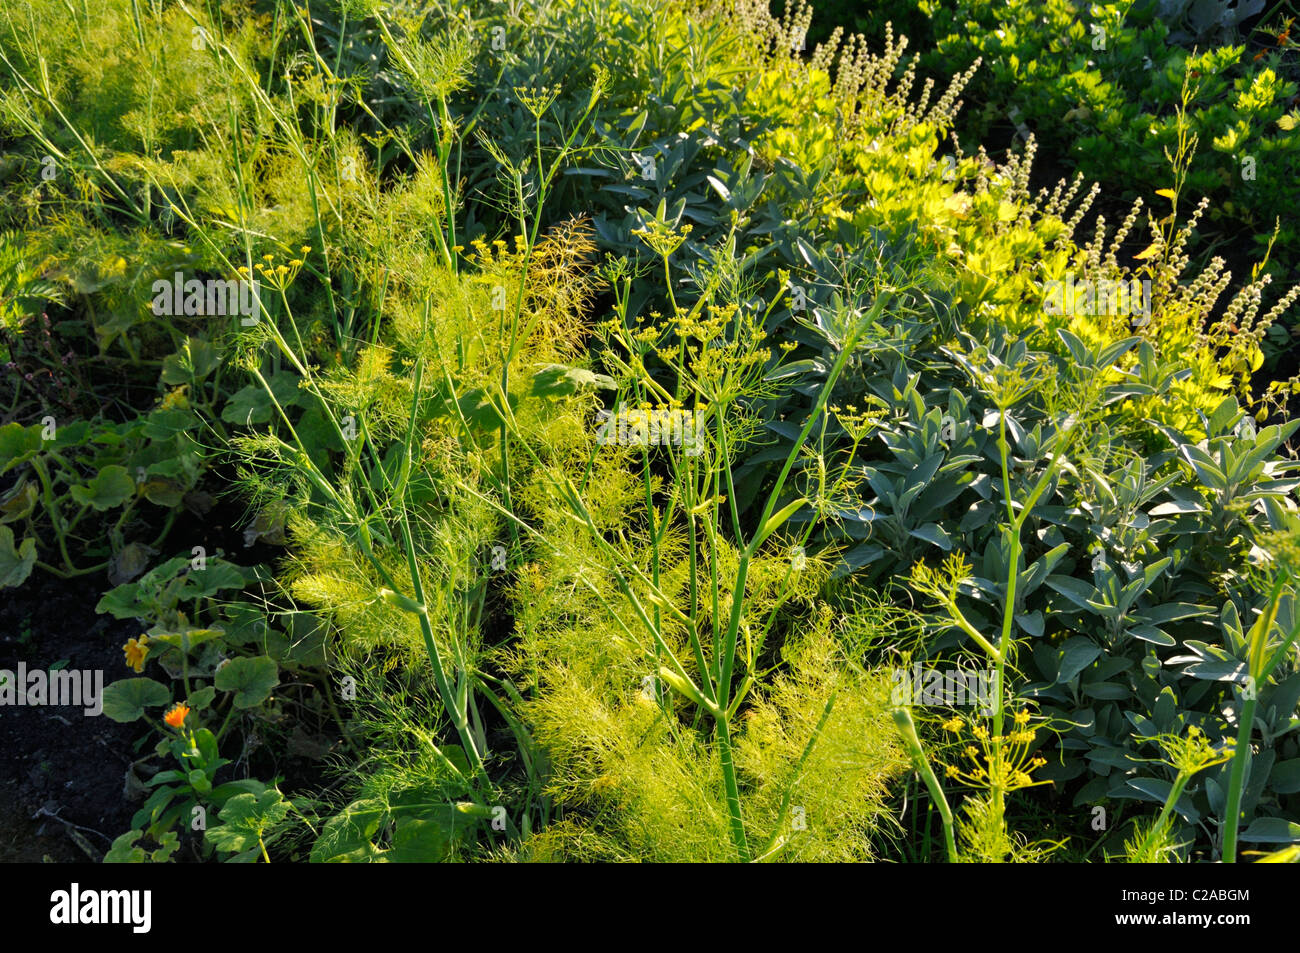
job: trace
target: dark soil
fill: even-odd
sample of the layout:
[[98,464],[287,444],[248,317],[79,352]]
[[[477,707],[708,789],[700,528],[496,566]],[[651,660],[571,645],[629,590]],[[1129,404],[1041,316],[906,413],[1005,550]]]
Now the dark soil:
[[[79,706],[0,706],[0,862],[86,862],[100,859],[115,837],[129,829],[134,807],[124,800],[124,780],[138,726],[119,724],[101,715],[88,717]],[[121,645],[140,632],[137,624],[95,614],[94,608],[104,581],[97,577],[66,581],[37,573],[21,588],[0,590],[0,668],[13,671],[21,660],[31,670],[47,670],[66,659],[66,669],[102,670],[105,684],[131,673],[125,666]]]
[[[150,735],[143,723],[120,724],[102,715],[88,717],[81,706],[0,706],[0,862],[99,862],[117,836],[128,831],[141,799],[127,795],[127,772],[132,763],[149,754],[158,735]],[[15,671],[21,661],[30,671],[61,669],[103,671],[103,686],[137,674],[126,666],[122,645],[145,630],[139,622],[95,613],[96,602],[112,586],[102,571],[66,581],[36,570],[21,587],[0,589],[0,669]],[[341,739],[308,673],[282,672],[275,716],[233,725],[222,752],[236,763],[224,768],[218,780],[251,776],[278,785],[287,795],[322,792],[327,763],[341,751]],[[222,552],[241,565],[271,564],[285,554],[284,547],[258,543],[245,547],[242,528],[248,522],[242,507],[226,500],[201,517],[185,511],[164,543],[164,556],[188,552],[191,540],[201,540],[211,553]],[[152,662],[143,675],[165,680]],[[196,859],[197,851],[184,849],[175,859]],[[152,767],[171,767],[155,759]]]

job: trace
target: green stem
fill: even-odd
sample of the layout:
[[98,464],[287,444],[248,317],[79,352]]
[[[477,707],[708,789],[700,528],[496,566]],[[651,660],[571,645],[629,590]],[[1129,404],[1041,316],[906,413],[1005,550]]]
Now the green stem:
[[1139,856],[1143,856],[1164,828],[1176,803],[1190,779],[1190,775],[1180,772],[1177,776],[1155,823],[1144,839],[1139,851]]
[[1250,741],[1257,702],[1255,696],[1243,699],[1239,715],[1239,724],[1225,807],[1222,859],[1224,863],[1235,863],[1241,804],[1247,767],[1251,757]]
[[906,708],[898,708],[893,713],[894,720],[916,771],[920,774],[940,815],[943,825],[948,862],[953,863],[958,862],[953,815],[942,788],[923,750],[910,713]]

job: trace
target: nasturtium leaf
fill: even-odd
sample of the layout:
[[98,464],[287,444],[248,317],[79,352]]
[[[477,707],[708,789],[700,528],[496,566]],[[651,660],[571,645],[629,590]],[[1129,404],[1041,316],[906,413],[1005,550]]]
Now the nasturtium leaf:
[[410,818],[399,818],[394,835],[392,849],[385,854],[385,860],[398,863],[436,863],[447,859],[452,850],[453,840],[451,831],[436,819]]
[[[276,413],[271,397],[259,382],[244,387],[233,395],[222,410],[221,419],[232,424],[247,426],[269,422]],[[284,408],[298,403],[302,393],[298,385],[300,378],[291,372],[281,371],[272,376],[268,382],[276,403]]]
[[4,500],[0,502],[0,523],[10,523],[27,517],[34,509],[39,494],[36,483],[28,482],[24,478],[7,494]]
[[224,629],[219,627],[210,629],[189,628],[182,632],[149,632],[150,641],[159,642],[180,649],[185,645],[191,651],[206,642],[225,636]]
[[182,407],[172,407],[153,410],[144,421],[143,434],[151,440],[162,441],[170,440],[178,435],[193,432],[200,426],[200,420],[192,410]]
[[13,422],[0,427],[0,474],[28,460],[43,448],[42,428],[39,424],[28,427]]
[[483,388],[475,388],[468,391],[455,402],[459,408],[459,413],[470,427],[482,430],[496,430],[502,426],[504,419],[496,404]]
[[135,721],[143,715],[145,708],[165,705],[171,701],[171,692],[167,687],[152,679],[140,677],[124,679],[113,682],[104,689],[102,703],[103,713],[114,721],[125,722]]
[[146,862],[146,855],[144,849],[133,845],[144,835],[141,830],[135,829],[126,832],[115,839],[103,859],[102,863],[138,863],[142,864]]
[[118,465],[111,465],[106,467],[85,485],[74,485],[68,491],[73,500],[79,504],[88,505],[101,512],[120,506],[135,495],[136,487],[135,482],[125,467]]
[[156,550],[144,543],[132,542],[123,547],[112,558],[108,572],[109,580],[114,586],[126,584],[144,572],[148,565],[150,558],[157,554]]
[[312,848],[310,858],[313,863],[328,862],[363,862],[378,859],[382,853],[373,845],[372,840],[388,813],[384,803],[375,799],[363,799],[352,803],[326,822]]
[[277,789],[267,789],[259,795],[248,793],[239,794],[229,799],[219,815],[220,825],[207,829],[205,837],[217,850],[228,853],[238,853],[259,848],[259,839],[287,816],[289,805]]
[[220,354],[210,343],[199,338],[191,337],[181,347],[178,351],[164,359],[161,375],[163,382],[172,385],[178,385],[202,380],[220,365]]
[[236,708],[251,708],[265,701],[279,683],[277,666],[273,660],[266,656],[233,658],[216,672],[215,687],[222,691],[232,691],[236,692],[233,702]]
[[216,694],[216,689],[212,684],[193,690],[187,700],[187,705],[196,710],[202,710],[210,706],[215,698]]
[[0,588],[18,586],[25,582],[32,570],[36,559],[36,541],[30,538],[25,539],[15,548],[13,530],[8,526],[0,526]]
[[152,479],[141,485],[141,492],[151,503],[170,509],[179,507],[188,488],[171,480],[163,479]]
[[210,558],[203,569],[195,570],[191,572],[183,588],[182,597],[188,599],[196,599],[209,597],[222,590],[241,589],[256,577],[252,570],[239,566],[224,559]]

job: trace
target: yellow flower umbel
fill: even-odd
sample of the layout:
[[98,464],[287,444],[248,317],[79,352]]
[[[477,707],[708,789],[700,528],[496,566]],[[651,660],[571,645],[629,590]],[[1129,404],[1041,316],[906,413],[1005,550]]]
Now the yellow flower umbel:
[[556,99],[560,91],[560,86],[526,87],[514,87],[514,91],[520,102],[536,119],[540,119],[549,109]]
[[[946,776],[977,789],[998,789],[1004,794],[1023,788],[1045,784],[1050,782],[1033,780],[1031,774],[1033,770],[1046,764],[1046,759],[1032,754],[1036,733],[1030,725],[1030,713],[1026,710],[1015,712],[1010,730],[999,738],[993,737],[985,725],[973,723],[969,726],[971,735],[978,744],[967,744],[961,751],[967,765],[950,764],[945,767]],[[944,731],[959,735],[968,725],[959,717],[954,717],[943,724]]]
[[143,634],[130,640],[123,647],[127,666],[132,668],[137,673],[142,673],[148,654],[148,644],[149,640],[147,635]]
[[642,239],[645,244],[661,258],[667,259],[685,240],[692,230],[692,226],[688,224],[676,228],[658,219],[650,221],[646,227],[633,230],[631,234]]
[[1202,730],[1193,725],[1188,727],[1186,735],[1181,737],[1172,733],[1140,738],[1139,740],[1155,742],[1164,750],[1165,756],[1161,761],[1182,775],[1190,777],[1204,769],[1231,760],[1235,746],[1234,739],[1226,738],[1221,747],[1215,747]]
[[274,256],[268,253],[262,256],[263,261],[254,265],[259,280],[268,286],[283,293],[295,279],[304,262],[301,258],[290,259],[287,264],[276,265]]

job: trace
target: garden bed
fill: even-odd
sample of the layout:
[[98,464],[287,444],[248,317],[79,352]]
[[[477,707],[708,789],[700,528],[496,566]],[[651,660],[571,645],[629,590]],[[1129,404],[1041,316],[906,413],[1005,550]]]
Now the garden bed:
[[1300,858],[1300,509],[1295,410],[1293,236],[1283,229],[1271,258],[1247,188],[1228,209],[1193,139],[1229,107],[1274,124],[1259,147],[1290,156],[1284,83],[1252,105],[1262,68],[1219,64],[1240,93],[1192,91],[1205,66],[1137,5],[1050,6],[1068,39],[1110,23],[1112,99],[1129,89],[1130,43],[1167,43],[1147,149],[1168,149],[1168,177],[1147,180],[1066,147],[1039,113],[1004,124],[998,110],[1070,85],[1043,65],[1023,77],[990,22],[964,46],[948,34],[988,5],[900,11],[938,24],[915,60],[879,10],[859,33],[810,44],[807,4],[545,1],[532,4],[242,1],[213,10],[109,0],[94,11],[38,0],[40,17],[0,13],[0,336],[10,396],[0,431],[0,668],[103,678],[102,714],[54,704],[0,706],[4,860],[296,862],[595,861],[1213,862]]

